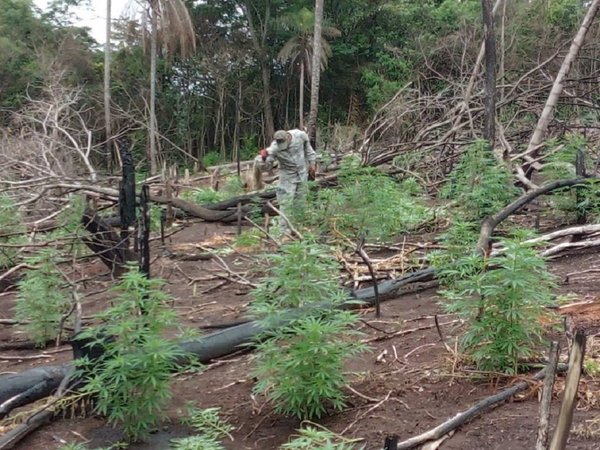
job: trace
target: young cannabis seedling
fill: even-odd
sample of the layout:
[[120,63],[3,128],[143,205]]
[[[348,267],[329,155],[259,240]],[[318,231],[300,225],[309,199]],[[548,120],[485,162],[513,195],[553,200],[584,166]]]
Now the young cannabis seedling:
[[92,371],[87,371],[86,360],[80,363],[81,370],[87,382],[82,391],[96,397],[96,411],[108,418],[109,422],[122,425],[129,440],[140,440],[161,418],[166,404],[171,397],[170,382],[171,374],[179,369],[177,362],[189,358],[174,341],[164,339],[164,331],[176,325],[176,314],[168,305],[169,297],[161,290],[162,280],[148,279],[133,266],[122,278],[115,290],[118,295],[113,306],[100,315],[104,325],[82,333],[82,338],[98,339],[100,333],[113,337],[112,342],[101,341],[104,346],[104,355],[95,364]]
[[229,433],[233,430],[233,427],[221,419],[219,415],[220,408],[216,407],[204,409],[199,409],[192,407],[188,407],[188,416],[183,419],[182,422],[192,427],[201,434],[200,435],[176,439],[172,440],[172,450],[225,450],[219,441],[227,436],[233,440]]
[[355,450],[356,448],[351,442],[351,441],[333,433],[331,431],[324,429],[318,429],[308,426],[298,431],[298,435],[294,439],[280,447],[281,450]]
[[171,441],[172,444],[170,448],[173,450],[225,450],[221,443],[207,436],[203,435],[197,435],[184,438],[178,438]]
[[219,414],[220,408],[216,407],[201,409],[190,407],[188,409],[188,415],[182,421],[183,423],[192,427],[201,434],[212,438],[218,440],[228,437],[232,439],[230,432],[235,428],[221,418]]

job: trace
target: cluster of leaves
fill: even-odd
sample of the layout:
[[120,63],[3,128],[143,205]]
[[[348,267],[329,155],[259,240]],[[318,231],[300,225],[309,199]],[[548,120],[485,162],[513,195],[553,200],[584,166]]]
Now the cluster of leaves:
[[[81,332],[81,337],[103,346],[104,352],[100,360],[94,362],[93,371],[88,371],[91,362],[84,360],[79,363],[79,369],[86,380],[83,392],[93,395],[97,399],[96,412],[107,416],[110,423],[121,423],[129,439],[137,440],[146,435],[162,416],[165,405],[171,396],[170,377],[181,365],[176,363],[191,357],[183,352],[177,344],[164,338],[165,331],[176,325],[176,314],[167,304],[169,297],[161,290],[162,280],[149,279],[132,266],[115,289],[118,295],[113,306],[99,315],[104,325]],[[108,340],[102,336],[111,336]]]
[[320,190],[313,194],[306,209],[295,212],[296,220],[311,227],[318,227],[325,232],[337,231],[349,236],[364,235],[372,239],[387,240],[396,235],[415,229],[432,218],[432,211],[416,196],[419,192],[418,184],[412,179],[400,183],[376,169],[360,166],[360,161],[353,157],[344,158],[338,177],[339,189]]
[[512,201],[518,193],[517,189],[514,187],[510,170],[504,165],[498,162],[491,151],[489,150],[485,141],[479,140],[467,148],[456,166],[449,176],[446,184],[441,192],[441,197],[453,200],[464,219],[468,221],[477,221],[498,211]]
[[462,340],[463,349],[480,369],[516,373],[519,369],[519,361],[534,354],[543,337],[544,319],[550,318],[546,308],[552,301],[553,277],[548,271],[544,260],[533,247],[525,242],[526,233],[519,232],[512,238],[501,239],[503,250],[497,255],[485,260],[478,255],[463,257],[457,264],[441,270],[442,279],[448,288],[441,292],[446,301],[443,306],[450,312],[456,313],[468,321],[468,329]]
[[23,327],[34,343],[42,348],[49,340],[57,338],[60,331],[60,323],[71,307],[65,288],[65,281],[56,269],[57,252],[52,249],[44,249],[34,256],[26,258],[26,264],[36,268],[27,271],[23,279],[19,281],[18,286],[19,290],[14,308],[16,320],[24,323]]
[[204,409],[198,409],[193,407],[189,407],[187,417],[183,419],[183,423],[190,426],[200,433],[199,435],[182,438],[173,440],[172,450],[225,450],[220,441],[226,437],[232,439],[230,433],[233,429],[233,427],[221,419],[219,414],[220,408],[216,407]]
[[[306,419],[322,417],[329,405],[338,410],[344,408],[344,396],[341,389],[345,384],[343,365],[346,359],[366,349],[357,340],[353,329],[358,319],[354,313],[336,308],[348,298],[338,285],[333,275],[339,270],[335,261],[323,246],[308,240],[295,242],[282,246],[281,254],[268,256],[271,268],[269,274],[253,292],[252,310],[268,331],[261,334],[257,344],[256,392],[266,393],[278,412]],[[302,308],[301,313],[293,316],[287,308]]]
[[326,429],[318,429],[314,427],[308,426],[298,431],[298,436],[289,442],[281,446],[281,450],[352,450],[356,448],[350,441],[339,436]]
[[[21,234],[25,232],[22,217],[18,209],[14,207],[14,203],[11,198],[5,195],[0,195],[0,269],[8,268],[15,265],[18,261],[18,249],[17,244],[22,243],[23,239]],[[9,246],[1,246],[4,244]]]

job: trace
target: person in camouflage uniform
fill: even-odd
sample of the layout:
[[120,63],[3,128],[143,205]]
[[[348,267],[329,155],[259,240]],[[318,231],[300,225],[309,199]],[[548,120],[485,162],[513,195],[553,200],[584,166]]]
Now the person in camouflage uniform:
[[[279,165],[279,182],[276,193],[278,202],[282,213],[289,218],[294,207],[302,206],[307,194],[307,180],[314,180],[316,171],[316,153],[311,145],[307,133],[301,130],[295,129],[289,131],[279,130],[274,133],[273,140],[269,147],[262,150],[256,158],[257,164],[264,170],[270,170],[276,160]],[[286,220],[281,220],[282,231],[287,232]]]

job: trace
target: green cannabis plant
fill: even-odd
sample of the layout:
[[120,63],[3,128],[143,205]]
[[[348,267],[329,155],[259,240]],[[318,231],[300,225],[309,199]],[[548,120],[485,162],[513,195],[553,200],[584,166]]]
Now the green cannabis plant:
[[65,281],[56,268],[56,260],[58,256],[54,249],[44,249],[34,256],[26,258],[27,264],[36,268],[26,271],[24,278],[18,282],[18,292],[14,308],[16,321],[24,323],[23,327],[26,333],[37,346],[42,347],[50,340],[56,339],[61,331],[60,326],[64,316],[69,312],[71,305],[65,285]]
[[216,407],[204,409],[198,409],[190,406],[188,409],[188,415],[181,422],[192,427],[201,434],[171,441],[174,446],[170,447],[174,450],[225,450],[220,441],[226,436],[233,440],[230,433],[234,428],[219,417],[220,408]]
[[[108,418],[109,422],[122,425],[129,440],[140,440],[161,418],[166,404],[171,397],[170,382],[171,374],[177,371],[178,363],[189,358],[174,341],[165,339],[164,333],[169,329],[176,327],[176,313],[168,306],[169,296],[161,289],[163,282],[158,279],[149,279],[136,268],[132,266],[115,289],[117,294],[114,305],[99,315],[102,325],[82,333],[80,337],[94,340],[104,346],[104,353],[100,360],[95,362],[93,371],[88,370],[89,362],[83,361],[79,363],[81,372],[87,381],[82,391],[96,397],[96,411]],[[100,340],[99,335],[112,336],[112,340]]]
[[493,153],[488,149],[486,141],[477,141],[466,149],[459,161],[450,174],[446,183],[440,194],[444,198],[454,200],[458,209],[466,221],[478,221],[500,210],[514,199],[519,192],[513,185],[511,172],[505,165],[497,161]]
[[189,405],[187,415],[182,421],[186,425],[190,426],[200,433],[215,440],[219,440],[228,437],[232,439],[230,433],[234,428],[220,417],[220,407],[214,407],[203,409],[199,409]]
[[[305,419],[322,417],[330,406],[340,411],[344,406],[344,396],[342,389],[346,382],[343,370],[345,360],[366,349],[358,340],[354,328],[358,319],[354,312],[339,309],[340,304],[348,300],[348,296],[340,287],[337,281],[339,266],[323,245],[308,240],[295,242],[282,246],[280,254],[269,256],[271,268],[266,278],[253,292],[252,310],[267,330],[258,339],[256,356],[257,366],[254,372],[258,380],[254,391],[266,394],[278,412]],[[282,318],[282,313],[290,315],[290,308],[300,308],[292,317]]]
[[306,208],[300,208],[295,214],[296,221],[309,227],[316,228],[323,232],[341,233],[347,236],[366,235],[369,239],[386,241],[401,233],[414,230],[432,218],[432,212],[419,197],[420,191],[419,186],[411,179],[400,182],[374,168],[360,166],[359,161],[352,157],[344,158],[338,177],[338,189],[320,190],[313,192]]
[[532,245],[524,243],[524,234],[516,233],[515,237],[500,240],[503,250],[497,255],[485,260],[474,254],[472,260],[478,259],[484,263],[473,262],[462,274],[452,273],[443,275],[454,280],[452,286],[441,293],[445,299],[444,306],[448,312],[456,313],[468,322],[468,328],[462,339],[462,348],[478,367],[483,370],[518,373],[520,361],[535,354],[544,337],[544,323],[550,322],[550,315],[546,307],[552,303],[552,290],[555,286],[553,277],[548,271],[544,258],[540,256]]
[[282,450],[355,450],[356,448],[349,439],[346,439],[341,436],[337,435],[330,431],[325,429],[318,429],[311,426],[307,426],[299,430],[298,431],[298,435],[288,443],[284,444],[279,448]]
[[225,450],[225,447],[219,442],[207,436],[203,435],[197,435],[184,438],[173,439],[171,448],[173,450]]
[[339,264],[330,253],[327,246],[319,244],[307,237],[307,240],[291,242],[281,247],[279,253],[266,255],[265,259],[269,267],[267,275],[251,293],[253,300],[251,304],[251,311],[258,319],[265,320],[277,316],[284,310],[290,308],[310,307],[312,305],[329,300],[339,301],[340,294],[345,299],[338,282]]

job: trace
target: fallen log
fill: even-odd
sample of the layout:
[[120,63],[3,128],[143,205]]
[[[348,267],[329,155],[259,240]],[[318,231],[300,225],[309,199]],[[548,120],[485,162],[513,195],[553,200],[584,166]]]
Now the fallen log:
[[[194,354],[201,363],[206,363],[216,358],[222,357],[240,350],[249,349],[248,345],[261,333],[266,330],[257,322],[251,321],[209,334],[197,340],[182,342],[181,346],[184,351]],[[0,404],[46,380],[47,384],[45,389],[39,392],[39,396],[31,401],[50,395],[58,386],[60,382],[67,374],[73,364],[69,363],[59,366],[41,366],[21,373],[0,375]],[[425,281],[434,277],[435,273],[434,269],[429,268],[414,272],[395,280],[389,280],[378,285],[380,301],[392,298],[401,287],[414,282]],[[371,306],[374,302],[374,295],[373,288],[369,287],[351,292],[352,300],[344,304],[343,308],[354,308],[362,306]],[[279,326],[297,317],[303,311],[293,310],[283,316],[276,325]]]
[[33,368],[20,373],[0,375],[0,409],[5,408],[7,413],[11,410],[7,407],[14,398],[19,396],[37,386],[40,387],[35,391],[35,395],[28,395],[31,402],[50,395],[57,388],[62,380],[67,374],[68,364],[63,365],[47,366],[42,366]]

